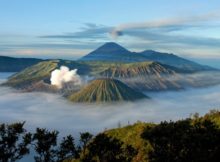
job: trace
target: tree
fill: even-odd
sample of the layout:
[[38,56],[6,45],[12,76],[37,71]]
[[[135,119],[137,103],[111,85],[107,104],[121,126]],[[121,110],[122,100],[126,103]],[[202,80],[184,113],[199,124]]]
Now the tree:
[[205,120],[196,118],[195,120],[189,119],[183,120],[175,122],[163,122],[156,126],[151,128],[147,128],[144,132],[142,136],[144,139],[148,140],[153,148],[149,155],[149,161],[152,162],[165,162],[163,161],[172,162],[197,162],[210,161],[215,162],[219,161],[220,157],[220,131],[218,127],[213,122],[209,120]]
[[58,158],[58,160],[56,161],[61,162],[64,160],[69,159],[78,158],[79,156],[75,146],[74,139],[71,135],[68,136],[63,138],[63,139],[60,144],[60,147],[57,154]]
[[37,128],[35,133],[33,136],[33,143],[36,154],[35,158],[34,156],[36,162],[55,162],[57,158],[57,150],[56,145],[57,147],[57,141],[58,131],[51,131],[51,132],[45,129],[43,129]]
[[82,153],[84,156],[86,148],[87,145],[91,140],[93,136],[93,135],[88,132],[84,132],[86,133],[80,133],[80,140]]
[[132,146],[128,146],[124,147],[122,142],[119,140],[108,136],[104,134],[98,134],[94,139],[87,147],[88,148],[88,152],[82,159],[82,161],[87,162],[85,161],[96,162],[130,162],[137,153],[137,152]]
[[20,159],[24,156],[28,154],[29,154],[29,148],[31,141],[32,136],[31,133],[27,133],[27,132],[23,127],[25,123],[25,122],[21,123],[16,123],[8,125],[4,124],[0,124],[0,161],[5,162],[14,162]]

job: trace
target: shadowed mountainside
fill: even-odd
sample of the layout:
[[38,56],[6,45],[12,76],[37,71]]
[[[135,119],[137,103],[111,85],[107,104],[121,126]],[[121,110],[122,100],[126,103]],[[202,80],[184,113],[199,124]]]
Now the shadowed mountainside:
[[18,72],[28,67],[38,63],[44,60],[41,59],[31,58],[16,58],[4,56],[0,56],[0,72]]

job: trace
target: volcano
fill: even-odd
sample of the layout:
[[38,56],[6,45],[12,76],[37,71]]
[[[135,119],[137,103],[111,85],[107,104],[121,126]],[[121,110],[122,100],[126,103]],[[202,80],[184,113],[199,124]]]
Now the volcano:
[[108,78],[104,78],[102,79],[98,79],[94,80],[89,84],[81,90],[78,92],[73,94],[68,97],[70,101],[76,102],[91,103],[95,102],[97,103],[104,102],[123,101],[134,101],[140,99],[149,98],[140,92],[134,90],[118,80]]
[[136,55],[131,52],[125,48],[118,44],[113,42],[108,42],[106,43],[100,47],[93,51],[88,54],[80,59],[80,61],[107,61],[124,62],[132,62],[136,60],[137,61],[139,61],[145,58],[140,55]]

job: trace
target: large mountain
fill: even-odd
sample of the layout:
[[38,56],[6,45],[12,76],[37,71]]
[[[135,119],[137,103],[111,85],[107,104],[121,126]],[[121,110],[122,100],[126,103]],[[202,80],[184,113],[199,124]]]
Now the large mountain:
[[171,75],[175,74],[175,71],[171,69],[165,67],[159,63],[146,61],[146,62],[131,63],[117,64],[108,68],[100,73],[101,76],[113,78],[126,78],[139,77],[156,76],[161,77],[159,76],[166,75]]
[[[51,60],[49,61],[43,61],[37,64],[27,68],[18,73],[15,74],[9,78],[9,80],[4,84],[10,86],[27,91],[40,91],[46,86],[42,83],[47,83],[47,85],[50,85],[50,80],[51,72],[56,69],[60,68],[60,66],[66,66],[72,69],[78,69],[78,73],[87,80],[89,78],[111,78],[116,79],[121,81],[130,87],[136,90],[143,91],[148,91],[175,90],[182,89],[187,86],[192,87],[201,87],[219,84],[220,82],[220,73],[218,72],[213,73],[189,74],[181,74],[176,68],[156,62],[149,61],[132,63],[114,62],[101,62],[91,61],[80,62],[64,60]],[[45,91],[50,90],[54,87],[49,87],[45,89]],[[66,92],[66,88],[64,91]]]
[[0,72],[17,72],[22,70],[28,67],[38,63],[42,61],[41,59],[29,58],[16,58],[4,56],[0,56]]
[[145,95],[140,92],[134,90],[123,83],[117,80],[113,79],[108,79],[104,78],[106,79],[101,79],[93,80],[91,83],[81,90],[80,91],[69,96],[69,100],[73,101],[74,102],[91,102],[89,103],[96,102],[104,102],[123,101],[132,101],[140,99],[147,98]]
[[[175,72],[176,71],[181,72],[195,72],[199,71],[216,70],[216,69],[207,66],[201,65],[192,61],[182,58],[173,54],[163,53],[158,52],[150,50],[147,50],[142,52],[136,53],[138,52],[131,52],[123,47],[115,43],[111,42],[105,44],[87,55],[78,60],[84,62],[88,62],[84,64],[89,64],[92,62],[103,61],[112,63],[119,62],[132,62],[155,61],[166,65],[167,66],[172,66],[176,68]],[[32,58],[15,58],[3,56],[0,56],[0,72],[18,72],[28,67],[36,64],[44,60]]]
[[[49,80],[52,71],[59,68],[61,66],[66,66],[72,69],[77,68],[80,75],[90,76],[93,78],[114,78],[122,81],[131,87],[140,90],[150,90],[152,91],[174,89],[179,89],[182,87],[176,83],[174,79],[178,77],[177,73],[171,68],[168,68],[158,63],[154,62],[125,63],[120,63],[98,62],[79,62],[60,60],[53,60],[49,61],[43,61],[24,70],[16,74],[9,78],[9,80],[4,84],[17,88],[22,89],[26,91],[38,91],[38,89],[43,89],[39,87],[45,87],[43,82],[51,84]],[[46,89],[53,88],[50,87]]]
[[43,61],[38,63],[38,64],[31,66],[12,76],[9,79],[5,84],[16,88],[26,88],[38,82],[43,81],[47,83],[49,83],[49,81],[51,74],[52,71],[61,67],[62,66],[66,66],[70,68],[71,69],[78,69],[78,73],[80,74],[84,74],[88,72],[89,71],[89,67],[87,65],[78,63],[78,62],[73,61],[61,60],[52,60],[48,61]]
[[129,51],[123,47],[113,42],[108,42],[110,43],[106,43],[97,49],[93,51],[87,55],[81,58],[80,61],[106,61],[123,62],[130,62],[143,61],[144,57],[143,57],[140,55],[135,54]]
[[105,44],[87,55],[81,58],[80,61],[101,61],[122,62],[134,62],[153,61],[160,62],[160,63],[176,67],[177,68],[182,72],[194,72],[208,70],[215,70],[215,69],[208,66],[202,65],[199,64],[194,62],[180,57],[173,54],[156,52],[157,51],[147,50],[142,52],[136,53],[138,52],[131,52],[123,47],[115,43],[111,42]]
[[98,74],[102,77],[113,78],[118,79],[125,83],[132,88],[142,91],[150,91],[173,90],[182,89],[183,87],[182,85],[177,82],[181,79],[181,75],[180,75],[170,68],[168,68],[156,62],[139,62],[137,63],[128,63],[120,64],[113,66],[112,66]]

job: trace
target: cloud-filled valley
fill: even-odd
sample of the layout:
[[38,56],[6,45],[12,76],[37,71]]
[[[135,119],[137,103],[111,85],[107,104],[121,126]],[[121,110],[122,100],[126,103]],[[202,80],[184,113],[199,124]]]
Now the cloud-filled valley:
[[[145,93],[152,98],[149,100],[144,100],[133,103],[129,102],[117,104],[100,105],[90,104],[75,104],[68,101],[58,95],[37,92],[31,93],[21,93],[13,89],[6,87],[0,87],[0,122],[7,122],[26,121],[26,127],[31,130],[35,129],[37,127],[45,127],[49,129],[56,129],[60,131],[62,135],[70,134],[77,134],[83,131],[88,131],[95,133],[102,131],[107,128],[117,127],[120,122],[122,126],[129,123],[133,123],[137,121],[158,122],[165,120],[175,120],[188,117],[193,113],[197,112],[202,115],[210,110],[219,108],[220,103],[219,99],[220,95],[220,86],[198,89],[190,89],[183,91],[174,91],[155,93]],[[1,74],[1,82],[3,82],[7,74]]]

